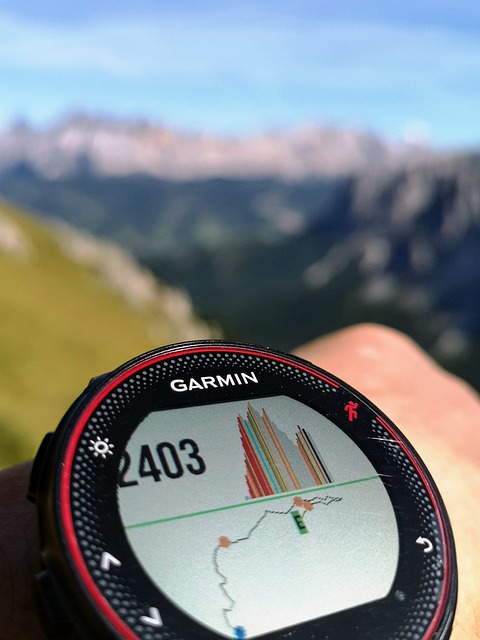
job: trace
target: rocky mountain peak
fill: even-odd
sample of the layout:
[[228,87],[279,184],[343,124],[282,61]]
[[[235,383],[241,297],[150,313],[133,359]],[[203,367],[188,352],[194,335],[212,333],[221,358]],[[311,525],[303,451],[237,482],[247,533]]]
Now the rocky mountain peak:
[[311,177],[344,175],[369,168],[396,166],[430,153],[427,149],[420,149],[414,145],[388,142],[371,133],[316,125],[307,125],[284,131],[272,131],[242,138],[212,136],[181,132],[141,121],[126,121],[76,114],[47,129],[35,129],[25,124],[14,126],[0,133],[0,171],[24,163],[46,178],[55,179],[74,174],[87,166],[93,173],[103,176],[121,176],[140,173],[163,179],[183,180],[200,179],[221,176],[235,178],[278,177],[289,180],[300,180]]

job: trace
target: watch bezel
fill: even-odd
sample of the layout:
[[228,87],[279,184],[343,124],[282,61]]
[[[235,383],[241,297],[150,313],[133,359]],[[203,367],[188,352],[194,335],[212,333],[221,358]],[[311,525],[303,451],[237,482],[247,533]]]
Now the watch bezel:
[[[377,422],[399,446],[414,468],[427,492],[437,517],[444,555],[445,570],[442,595],[436,612],[422,638],[448,638],[456,597],[455,557],[451,530],[442,500],[430,474],[414,449],[393,423],[368,400],[347,384],[325,371],[301,359],[273,350],[246,344],[221,341],[202,341],[170,346],[143,354],[93,383],[67,414],[55,436],[54,446],[50,447],[47,478],[41,485],[39,507],[43,515],[41,520],[43,561],[63,595],[63,602],[75,623],[87,637],[121,638],[125,640],[137,640],[144,637],[161,638],[219,638],[223,637],[201,627],[163,597],[162,604],[162,618],[168,622],[174,614],[182,623],[175,628],[165,624],[160,630],[149,630],[142,635],[132,628],[111,604],[89,567],[79,540],[78,529],[72,506],[72,474],[78,445],[92,416],[112,393],[145,369],[169,360],[213,352],[226,356],[233,354],[256,357],[291,367],[348,396],[360,401],[374,415]],[[160,405],[164,408],[228,401],[231,397],[231,388],[206,397],[199,392],[181,396],[177,395],[161,401]],[[296,625],[297,638],[311,637],[313,633],[325,633],[325,618]],[[284,636],[285,629],[263,635],[264,640],[276,640]],[[144,570],[129,561],[131,571],[136,572],[135,580],[140,580]],[[354,620],[359,611],[350,611],[335,615]],[[247,398],[252,391],[246,388],[234,390]],[[145,575],[145,591],[156,589]],[[266,395],[272,395],[272,389],[279,382],[278,376],[273,382]],[[370,616],[372,621],[385,617],[384,613]],[[378,638],[367,631],[362,637]],[[253,397],[258,397],[259,389],[255,388]],[[113,503],[107,511],[112,514]],[[102,486],[102,500],[106,496]],[[121,521],[115,518],[115,527]],[[314,407],[318,411],[318,403]]]

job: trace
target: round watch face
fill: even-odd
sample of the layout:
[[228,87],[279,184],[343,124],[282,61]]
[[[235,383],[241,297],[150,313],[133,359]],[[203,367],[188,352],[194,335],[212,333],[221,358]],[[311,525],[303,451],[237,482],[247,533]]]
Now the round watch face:
[[59,539],[71,612],[79,626],[96,637],[150,640],[244,638],[345,640],[351,638],[406,640],[448,638],[455,601],[454,545],[441,500],[424,465],[400,433],[369,401],[330,374],[291,356],[253,346],[218,342],[180,344],[144,355],[93,384],[63,424],[52,496],[56,505],[55,524]]

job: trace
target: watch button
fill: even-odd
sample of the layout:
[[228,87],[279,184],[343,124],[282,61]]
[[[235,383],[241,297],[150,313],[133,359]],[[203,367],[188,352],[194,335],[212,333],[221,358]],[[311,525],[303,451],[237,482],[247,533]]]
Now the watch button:
[[36,575],[37,588],[36,593],[39,606],[38,609],[41,620],[46,633],[49,638],[60,638],[65,636],[71,629],[70,621],[61,603],[58,598],[57,592],[47,571],[43,571]]
[[40,474],[52,436],[53,436],[53,432],[49,432],[44,436],[34,460],[30,476],[27,497],[28,500],[35,504],[36,502],[38,485]]
[[87,384],[87,389],[89,389],[93,386],[100,384],[102,380],[106,378],[109,374],[109,372],[108,372],[92,377],[89,381],[88,386]]

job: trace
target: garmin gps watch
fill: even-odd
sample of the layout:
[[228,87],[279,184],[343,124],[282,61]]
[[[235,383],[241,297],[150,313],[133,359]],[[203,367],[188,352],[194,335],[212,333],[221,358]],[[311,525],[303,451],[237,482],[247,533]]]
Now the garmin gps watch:
[[68,411],[55,432],[47,435],[35,459],[28,496],[38,507],[42,568],[36,580],[41,611],[48,636],[102,640],[207,640],[262,638],[266,640],[442,640],[449,637],[455,608],[457,580],[453,537],[442,500],[427,469],[404,436],[379,409],[347,384],[306,361],[268,348],[222,341],[197,341],[164,347],[139,356],[110,373],[95,378]]

